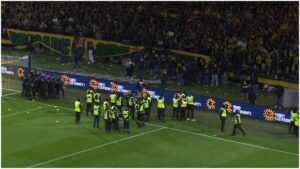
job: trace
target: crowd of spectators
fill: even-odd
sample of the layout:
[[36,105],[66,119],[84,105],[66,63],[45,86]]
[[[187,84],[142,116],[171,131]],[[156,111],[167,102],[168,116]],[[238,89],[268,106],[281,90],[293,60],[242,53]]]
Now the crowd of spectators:
[[[211,59],[208,69],[204,69],[202,61],[193,62],[193,60],[186,62],[176,60],[172,56],[167,59],[156,53],[147,52],[149,59],[141,61],[148,65],[154,77],[159,70],[162,75],[166,74],[176,77],[179,83],[193,81],[192,72],[201,70],[200,77],[206,79],[206,74],[211,73],[210,78],[216,86],[226,79],[218,78],[214,75],[225,73],[228,69],[241,70],[246,68],[256,76],[256,74],[268,76],[277,79],[289,79],[298,80],[298,42],[298,2],[65,2],[2,2],[2,34],[6,28],[14,28],[71,35],[81,32],[83,36],[107,40],[120,41],[125,43],[157,47],[165,50],[176,49],[210,55]],[[143,70],[143,63],[138,69]],[[158,60],[161,64],[153,64]],[[145,72],[141,71],[141,75]]]

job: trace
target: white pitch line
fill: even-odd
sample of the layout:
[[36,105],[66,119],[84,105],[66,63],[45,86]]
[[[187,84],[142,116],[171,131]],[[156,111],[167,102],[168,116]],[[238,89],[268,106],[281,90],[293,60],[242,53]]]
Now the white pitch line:
[[[252,144],[246,143],[230,140],[217,137],[207,135],[195,132],[188,131],[175,128],[168,127],[164,126],[157,125],[149,123],[147,123],[147,124],[159,127],[165,127],[165,128],[173,130],[187,133],[200,136],[206,137],[214,139],[220,140],[237,144],[253,147],[263,149],[272,151],[277,152],[283,153],[296,156],[299,156],[299,154],[289,152],[275,149],[270,148],[256,145]],[[73,109],[59,106],[56,107],[60,107],[60,108],[73,111]],[[35,103],[43,105],[56,106],[54,105],[46,104],[42,103],[35,102]],[[9,98],[11,97],[7,97],[5,98]],[[15,98],[10,98],[13,99]]]
[[9,89],[7,88],[1,88],[4,90],[16,92],[22,92],[19,90]]
[[2,97],[4,97],[12,95],[19,94],[21,92],[13,92],[15,93],[11,93],[2,95]]
[[35,111],[43,108],[50,107],[48,106],[43,106],[45,107],[40,107],[32,109],[27,110],[14,113],[6,115],[3,115],[0,117],[4,118],[16,115],[24,113],[29,112]]
[[65,158],[69,157],[86,152],[96,149],[97,149],[113,144],[128,140],[134,138],[144,135],[159,131],[165,128],[166,127],[161,127],[157,129],[155,129],[150,131],[135,135],[118,140],[107,143],[93,147],[86,149],[73,153],[62,156],[48,161],[42,162],[25,168],[31,168],[39,166],[45,164],[60,160]]
[[[237,141],[226,139],[221,138],[213,136],[203,134],[195,132],[188,131],[175,128],[167,127],[165,127],[166,129],[177,131],[190,134],[196,135],[200,136],[214,139],[224,141],[238,144],[252,147],[268,150],[278,152],[287,154],[297,156],[299,156],[299,154],[289,152],[275,149],[270,148],[256,145],[253,144],[245,143]],[[163,127],[165,126],[163,126],[149,123],[146,124],[159,127]]]

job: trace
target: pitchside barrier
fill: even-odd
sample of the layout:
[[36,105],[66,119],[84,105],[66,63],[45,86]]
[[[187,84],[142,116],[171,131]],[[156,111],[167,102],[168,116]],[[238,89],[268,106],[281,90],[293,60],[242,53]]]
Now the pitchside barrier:
[[[239,110],[241,115],[244,117],[267,121],[271,122],[284,123],[290,123],[290,114],[287,110],[275,109],[265,106],[261,106],[238,102],[236,101],[228,100],[217,98],[198,95],[194,95],[195,97],[195,108],[202,110],[219,111],[219,110],[223,104],[226,105],[227,111],[231,114],[237,110]],[[81,75],[72,74],[61,72],[48,71],[44,70],[38,70],[42,73],[49,75],[60,76],[66,86],[71,86],[85,88],[92,87],[96,89],[100,89],[102,91],[109,91],[114,90],[118,93],[128,93],[132,91],[136,91],[136,84],[133,84],[125,82],[113,82],[109,80],[97,78]],[[172,103],[172,99],[176,91],[170,90],[165,90],[158,88],[152,87],[148,87],[143,91],[148,93],[151,98],[157,99],[160,96],[164,96],[166,103]],[[28,73],[28,68],[18,68],[18,70],[10,70],[9,71],[10,67],[5,67],[6,71],[2,71],[3,74],[7,74],[13,76],[17,76],[21,77]]]

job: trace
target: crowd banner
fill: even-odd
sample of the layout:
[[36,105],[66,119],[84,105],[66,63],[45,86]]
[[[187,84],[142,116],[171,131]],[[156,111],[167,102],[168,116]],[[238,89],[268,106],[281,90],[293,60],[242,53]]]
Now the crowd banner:
[[[67,36],[58,34],[46,33],[30,31],[26,31],[14,29],[6,29],[8,33],[10,42],[14,47],[18,49],[22,49],[26,48],[30,45],[40,44],[54,52],[60,54],[66,45],[68,49],[68,56],[72,56],[71,49],[72,45],[74,41],[74,36]],[[98,40],[89,38],[85,38],[81,37],[84,43],[84,49],[86,49],[88,44],[92,44],[95,50],[95,56],[104,56],[102,57],[127,55],[144,49],[145,47],[128,45],[117,42]],[[88,52],[85,50],[85,54]]]
[[[229,114],[233,114],[236,110],[240,111],[241,116],[254,119],[280,123],[290,123],[290,114],[288,111],[279,109],[274,109],[270,107],[264,106],[255,105],[217,98],[199,95],[195,95],[195,108],[202,110],[220,111],[218,110],[223,106],[221,105],[226,105],[226,108]],[[66,86],[80,87],[85,88],[92,87],[99,90],[104,91],[111,91],[112,83],[117,93],[128,93],[132,91],[135,91],[137,87],[136,84],[133,84],[125,82],[113,82],[109,80],[105,79],[101,79],[88,76],[71,74],[67,73],[49,71],[43,70],[38,70],[43,74],[52,75],[60,77],[63,81]],[[166,103],[172,103],[172,99],[176,91],[170,90],[164,90],[159,88],[151,87],[147,87],[147,91],[151,98],[156,99],[160,96],[164,96]],[[20,68],[16,71],[9,70],[9,67],[2,67],[2,73],[14,76],[17,76],[21,77],[28,73],[28,69],[24,68]],[[189,95],[189,93],[186,94]]]

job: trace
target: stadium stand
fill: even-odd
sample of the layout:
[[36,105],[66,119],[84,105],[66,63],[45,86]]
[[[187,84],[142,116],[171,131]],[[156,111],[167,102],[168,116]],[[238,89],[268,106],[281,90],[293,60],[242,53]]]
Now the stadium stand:
[[[92,3],[80,2],[22,2],[18,3],[8,2],[2,2],[2,36],[6,38],[5,28],[14,28],[44,32],[58,33],[68,35],[74,35],[82,32],[83,36],[106,40],[120,41],[133,44],[156,47],[164,49],[176,49],[210,55],[211,61],[209,72],[215,71],[224,72],[223,68],[237,70],[244,66],[253,72],[276,79],[283,79],[298,80],[298,2],[286,2],[236,2],[232,3],[224,2],[158,2],[96,2]],[[214,65],[227,65],[219,70],[214,70]],[[197,70],[203,69],[198,66]]]

